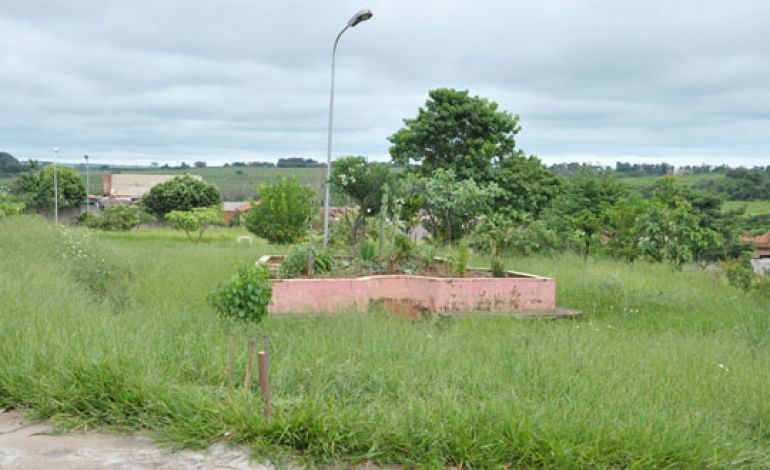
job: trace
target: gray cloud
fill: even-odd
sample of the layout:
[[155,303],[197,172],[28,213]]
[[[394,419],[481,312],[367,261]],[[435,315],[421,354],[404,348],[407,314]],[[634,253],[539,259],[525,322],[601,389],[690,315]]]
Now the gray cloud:
[[551,162],[576,159],[611,162],[617,158],[695,163],[770,164],[770,26],[770,4],[759,0],[643,1],[559,0],[410,2],[405,0],[318,2],[190,1],[6,0],[0,10],[0,29],[5,32],[0,51],[0,147],[22,157],[46,158],[53,146],[61,147],[63,159],[75,160],[86,152],[98,160],[116,162],[257,160],[299,155],[321,158],[325,152],[330,50],[334,36],[354,10],[371,7],[376,17],[344,35],[338,53],[335,154],[355,153],[385,159],[390,135],[423,104],[430,87],[461,87],[499,102],[503,108],[521,115],[520,147]]

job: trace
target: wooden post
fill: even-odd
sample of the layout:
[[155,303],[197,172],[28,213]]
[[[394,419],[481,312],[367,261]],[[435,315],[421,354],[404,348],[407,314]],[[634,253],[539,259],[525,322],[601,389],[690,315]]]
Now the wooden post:
[[259,380],[260,388],[263,400],[263,414],[267,419],[271,418],[271,396],[269,380],[269,370],[266,352],[261,350],[258,354],[258,360]]
[[227,368],[226,375],[227,373],[228,392],[231,393],[233,388],[233,377],[234,343],[234,336],[230,333],[228,340],[228,349]]
[[255,344],[255,340],[251,339],[248,344],[248,348],[247,365],[244,377],[243,386],[245,392],[248,391],[251,376],[253,367],[253,360]]

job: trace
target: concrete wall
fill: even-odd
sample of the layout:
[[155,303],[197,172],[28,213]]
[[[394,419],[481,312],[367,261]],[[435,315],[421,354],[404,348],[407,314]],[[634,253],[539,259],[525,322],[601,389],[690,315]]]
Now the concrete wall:
[[760,273],[767,272],[765,273],[770,273],[770,258],[762,258],[758,259],[752,259],[752,264],[754,267],[755,272]]
[[475,312],[536,312],[551,311],[555,309],[555,284],[554,279],[517,273],[511,273],[522,277],[493,278],[483,277],[446,278],[400,275],[389,275],[354,278],[302,279],[272,279],[273,291],[270,313],[335,313],[347,311],[366,311],[372,300],[403,307],[415,312],[446,313]]

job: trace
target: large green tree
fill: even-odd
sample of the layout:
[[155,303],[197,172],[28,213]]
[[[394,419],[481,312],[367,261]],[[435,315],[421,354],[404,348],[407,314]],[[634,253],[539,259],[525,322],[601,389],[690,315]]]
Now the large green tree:
[[[32,172],[21,175],[14,183],[13,192],[22,198],[29,207],[49,210],[54,208],[54,169],[53,165],[48,165],[39,172]],[[59,166],[55,169],[57,178],[58,194],[58,208],[63,209],[78,206],[85,201],[86,191],[80,176],[74,169]]]
[[527,157],[524,152],[515,148],[515,136],[520,130],[517,116],[500,109],[497,103],[477,96],[471,96],[468,91],[441,88],[431,91],[424,107],[419,109],[417,117],[404,120],[405,126],[390,137],[390,154],[397,164],[408,167],[410,172],[429,178],[438,169],[451,170],[458,181],[472,179],[482,188],[494,182],[499,189],[494,202],[494,211],[499,212],[515,213],[524,212],[537,216],[558,193],[561,181],[534,156]]
[[162,216],[172,211],[188,211],[197,207],[208,207],[221,205],[222,196],[217,186],[196,179],[188,175],[176,177],[170,180],[155,186],[142,198],[142,205],[150,212]]
[[537,216],[546,208],[559,193],[563,182],[543,165],[537,157],[532,156],[526,157],[523,152],[516,152],[503,158],[494,168],[490,179],[500,188],[498,195],[495,200],[495,207],[497,211],[511,213],[527,213]]
[[414,119],[404,119],[405,126],[390,137],[391,146],[390,153],[394,161],[403,166],[420,163],[416,170],[427,177],[437,169],[448,169],[453,171],[459,179],[472,178],[478,182],[489,180],[493,162],[498,162],[513,152],[515,147],[514,135],[519,132],[518,117],[498,109],[498,104],[477,96],[471,96],[469,92],[446,88],[429,90],[429,98]]
[[0,174],[16,174],[21,172],[23,168],[17,159],[10,154],[6,152],[0,152]]

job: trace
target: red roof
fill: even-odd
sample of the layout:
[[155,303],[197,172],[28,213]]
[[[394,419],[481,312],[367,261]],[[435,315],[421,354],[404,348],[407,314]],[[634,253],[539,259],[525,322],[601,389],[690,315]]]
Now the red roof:
[[753,243],[758,247],[770,247],[770,232],[764,233],[766,234],[759,235],[752,237],[745,237],[744,240],[749,241]]

